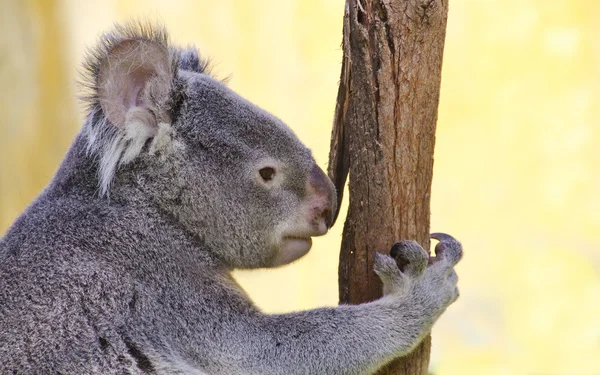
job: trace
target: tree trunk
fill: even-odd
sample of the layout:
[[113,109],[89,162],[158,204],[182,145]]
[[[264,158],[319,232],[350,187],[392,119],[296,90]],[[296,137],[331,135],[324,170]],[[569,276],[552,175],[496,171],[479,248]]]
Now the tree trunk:
[[[346,178],[349,172],[349,208],[343,234],[339,270],[339,285],[340,303],[358,304],[381,298],[381,283],[373,271],[373,251],[388,253],[394,243],[402,239],[416,239],[425,249],[429,248],[430,197],[435,136],[448,5],[447,0],[346,0],[343,39],[343,62],[333,130],[328,171],[337,188],[340,204]],[[427,374],[431,341],[429,336],[412,353],[393,362],[378,373],[384,374]]]

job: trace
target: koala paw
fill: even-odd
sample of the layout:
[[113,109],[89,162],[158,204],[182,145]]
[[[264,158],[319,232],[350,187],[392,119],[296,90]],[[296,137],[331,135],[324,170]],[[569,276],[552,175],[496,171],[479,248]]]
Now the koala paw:
[[404,294],[409,288],[413,280],[420,277],[426,268],[429,257],[427,253],[419,244],[414,241],[402,241],[395,244],[392,248],[389,256],[378,253],[374,253],[374,271],[379,276],[383,283],[383,294],[386,295],[393,293],[400,293]]
[[433,233],[430,237],[439,241],[435,248],[435,256],[430,257],[428,253],[415,241],[400,241],[393,246],[389,256],[377,253],[374,254],[374,270],[383,282],[383,295],[394,294],[412,300],[411,305],[421,305],[425,314],[430,313],[432,317],[438,316],[453,302],[458,298],[459,294],[457,286],[458,277],[453,267],[462,259],[462,246],[457,240],[447,234],[439,233]]

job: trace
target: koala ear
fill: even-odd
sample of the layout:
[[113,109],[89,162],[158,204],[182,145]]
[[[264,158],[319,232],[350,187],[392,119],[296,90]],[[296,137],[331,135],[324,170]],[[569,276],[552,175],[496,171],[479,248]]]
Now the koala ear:
[[129,121],[135,121],[148,127],[150,131],[157,128],[159,122],[165,119],[155,118],[164,116],[164,107],[169,100],[172,88],[173,72],[168,49],[158,41],[139,39],[124,39],[113,46],[108,52],[106,57],[99,66],[97,79],[98,91],[98,100],[105,115],[113,125],[123,129]]
[[83,98],[89,108],[88,122],[83,126],[88,142],[88,151],[99,157],[100,195],[108,193],[109,186],[118,167],[134,160],[141,152],[149,139],[153,139],[150,149],[151,154],[170,145],[171,123],[171,111],[177,107],[176,82],[179,55],[172,52],[168,44],[168,38],[164,28],[151,24],[136,22],[130,22],[123,25],[118,25],[110,32],[103,35],[95,48],[89,50],[82,72],[82,84],[85,94]]

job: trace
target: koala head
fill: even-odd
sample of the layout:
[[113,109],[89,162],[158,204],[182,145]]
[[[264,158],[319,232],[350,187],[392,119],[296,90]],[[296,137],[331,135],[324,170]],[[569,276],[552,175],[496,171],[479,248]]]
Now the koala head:
[[88,116],[84,129],[89,151],[97,161],[99,191],[102,199],[113,198],[145,202],[172,218],[174,222],[199,239],[230,267],[241,268],[272,267],[292,262],[307,253],[311,246],[311,237],[326,234],[336,209],[335,190],[331,181],[316,164],[310,152],[283,122],[236,94],[223,83],[209,75],[207,65],[193,48],[181,49],[169,45],[166,32],[158,27],[131,23],[117,28],[103,36],[95,49],[88,54],[84,75],[87,89]]

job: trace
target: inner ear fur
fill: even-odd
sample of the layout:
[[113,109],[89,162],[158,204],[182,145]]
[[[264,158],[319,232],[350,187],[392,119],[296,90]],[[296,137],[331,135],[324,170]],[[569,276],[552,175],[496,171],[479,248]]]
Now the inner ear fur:
[[168,103],[172,88],[172,83],[174,74],[167,46],[153,40],[135,39],[126,39],[112,45],[105,58],[99,65],[97,80],[98,100],[105,115],[112,124],[121,129],[126,127],[128,119],[132,118],[130,111],[135,111],[137,121],[142,120],[146,126],[157,129],[158,122],[168,122],[165,105]]

